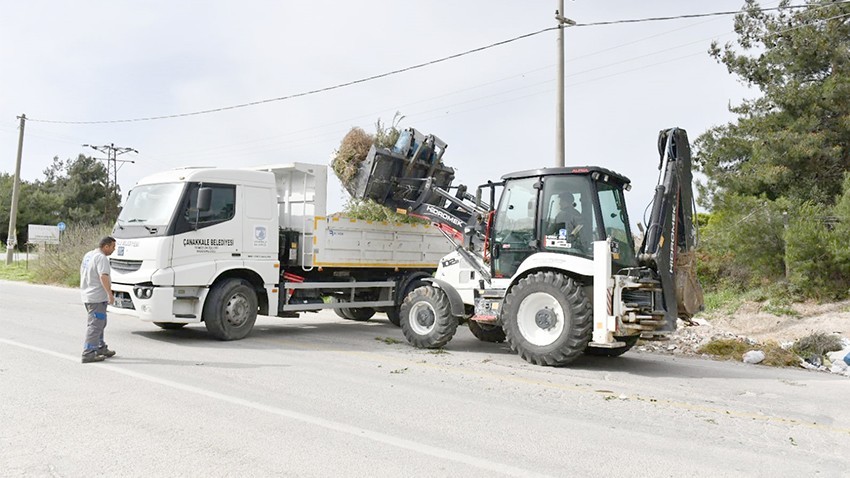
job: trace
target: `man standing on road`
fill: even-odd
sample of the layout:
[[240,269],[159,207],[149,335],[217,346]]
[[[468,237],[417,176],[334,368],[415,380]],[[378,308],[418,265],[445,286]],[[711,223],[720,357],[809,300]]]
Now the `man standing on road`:
[[113,237],[107,236],[100,240],[99,247],[87,253],[82,260],[80,271],[80,280],[81,296],[88,314],[85,342],[82,357],[82,363],[100,362],[117,354],[108,348],[104,340],[104,331],[107,321],[107,304],[113,304],[114,298],[111,288],[110,265],[108,258],[115,250],[116,242]]

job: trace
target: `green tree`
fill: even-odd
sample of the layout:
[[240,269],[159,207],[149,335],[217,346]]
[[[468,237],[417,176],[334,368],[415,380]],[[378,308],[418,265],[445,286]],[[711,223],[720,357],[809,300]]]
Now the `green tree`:
[[[723,48],[713,43],[710,53],[743,82],[758,89],[762,95],[730,109],[739,116],[737,121],[710,129],[696,140],[696,164],[709,180],[701,189],[704,205],[713,206],[720,196],[727,194],[762,197],[772,201],[784,196],[801,204],[807,200],[817,204],[831,204],[840,193],[843,173],[850,170],[850,4],[834,4],[827,0],[810,1],[801,9],[783,9],[775,14],[760,12],[758,2],[747,0],[744,12],[735,18],[736,44],[727,43]],[[787,7],[790,1],[782,0],[779,7]]]
[[[107,186],[108,173],[103,164],[92,158],[81,155],[75,159],[61,160],[54,158],[52,163],[44,172],[44,180],[31,182],[21,181],[16,227],[18,244],[26,243],[27,224],[46,224],[53,225],[61,221],[68,223],[107,224],[114,222],[117,214],[120,195],[117,186]],[[7,239],[13,180],[13,175],[6,173],[0,173],[0,235],[5,243]]]
[[[702,257],[706,259],[706,276],[718,284],[763,283],[785,278],[784,265],[788,264],[792,286],[805,296],[825,298],[841,296],[846,289],[841,269],[849,263],[840,262],[842,246],[828,218],[840,200],[845,173],[850,171],[850,4],[839,4],[826,0],[809,0],[802,8],[790,9],[788,0],[781,1],[778,12],[762,12],[756,0],[746,0],[743,12],[735,17],[736,42],[720,46],[713,42],[709,53],[744,83],[761,92],[758,97],[731,108],[737,120],[705,131],[695,142],[695,165],[708,178],[699,187],[701,204],[711,211],[711,220],[704,231]],[[783,218],[790,220],[786,228]]]

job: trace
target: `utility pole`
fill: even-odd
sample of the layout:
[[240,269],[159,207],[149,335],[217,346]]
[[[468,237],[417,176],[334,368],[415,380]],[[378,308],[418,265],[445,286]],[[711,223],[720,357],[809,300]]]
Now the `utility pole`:
[[20,121],[19,141],[18,144],[15,174],[13,185],[12,200],[10,211],[9,230],[7,238],[6,265],[12,264],[13,252],[17,242],[16,233],[16,218],[18,207],[18,202],[20,191],[20,174],[22,158],[22,151],[24,135],[24,130],[26,118],[25,113],[19,117]]
[[[91,148],[99,152],[106,154],[107,158],[94,158],[96,159],[106,161],[107,175],[107,188],[109,188],[110,182],[110,170],[112,175],[112,185],[118,188],[117,177],[117,173],[119,168],[118,163],[132,163],[136,162],[132,160],[118,159],[117,156],[131,152],[138,154],[138,151],[133,148],[125,147],[116,147],[113,142],[108,145],[101,145],[101,146],[86,144],[81,146]],[[108,217],[112,210],[111,206],[107,204],[107,209],[105,212]]]
[[558,0],[558,8],[555,13],[555,18],[559,25],[556,51],[557,55],[557,63],[558,67],[557,78],[556,123],[556,167],[565,167],[565,120],[564,91],[565,87],[564,82],[565,73],[564,56],[564,27],[576,24],[573,20],[564,17],[564,0]]

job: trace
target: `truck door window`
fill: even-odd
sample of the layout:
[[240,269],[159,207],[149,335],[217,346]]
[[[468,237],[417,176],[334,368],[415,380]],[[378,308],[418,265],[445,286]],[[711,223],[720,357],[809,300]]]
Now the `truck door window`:
[[227,221],[233,218],[235,214],[235,197],[236,185],[230,185],[203,183],[203,187],[212,189],[211,207],[207,211],[198,211],[197,206],[198,191],[202,185],[198,183],[192,183],[186,190],[186,194],[183,201],[183,208],[178,221],[177,233],[185,232],[194,229],[196,221],[198,230],[207,227]]
[[538,190],[534,188],[537,178],[528,178],[512,181],[506,184],[495,218],[493,233],[493,247],[499,251],[494,251],[493,258],[494,273],[498,277],[510,277],[515,273],[522,261],[536,251],[535,243],[535,221],[537,206],[537,194]]

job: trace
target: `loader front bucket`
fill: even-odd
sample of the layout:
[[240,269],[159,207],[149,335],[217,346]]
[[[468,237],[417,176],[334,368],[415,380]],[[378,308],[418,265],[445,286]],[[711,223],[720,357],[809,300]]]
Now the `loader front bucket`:
[[352,181],[344,186],[351,195],[358,199],[369,199],[392,209],[406,209],[413,204],[420,202],[437,205],[444,201],[438,194],[431,192],[430,187],[434,186],[447,190],[454,179],[454,170],[443,165],[440,159],[441,154],[423,154],[423,148],[419,148],[419,154],[406,155],[395,148],[389,149],[372,146],[366,158],[360,165],[357,173]]

